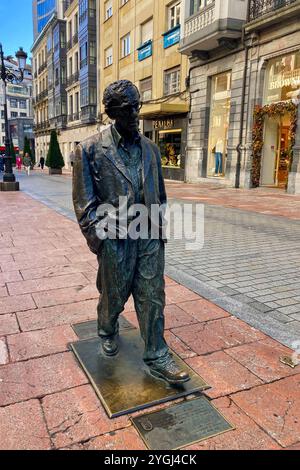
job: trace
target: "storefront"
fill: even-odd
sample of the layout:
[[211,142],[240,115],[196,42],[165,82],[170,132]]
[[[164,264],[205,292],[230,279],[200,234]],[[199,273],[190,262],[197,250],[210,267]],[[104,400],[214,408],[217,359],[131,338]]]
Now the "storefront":
[[259,107],[255,110],[254,130],[254,141],[256,136],[257,137],[254,143],[254,176],[253,186],[271,186],[287,188],[288,184],[289,172],[291,168],[293,156],[293,149],[295,142],[295,136],[297,125],[297,106],[294,99],[299,99],[300,93],[300,53],[296,52],[283,56],[277,57],[268,61],[265,76],[265,84],[263,106]]
[[187,115],[169,116],[162,116],[152,119],[146,119],[143,121],[144,135],[154,141],[158,146],[160,150],[162,158],[163,175],[167,179],[182,181],[184,181],[185,171],[185,155],[187,135]]
[[207,176],[220,178],[225,177],[226,169],[228,138],[228,132],[230,111],[231,99],[231,72],[227,72],[211,77],[211,92],[210,115],[209,136],[208,153]]

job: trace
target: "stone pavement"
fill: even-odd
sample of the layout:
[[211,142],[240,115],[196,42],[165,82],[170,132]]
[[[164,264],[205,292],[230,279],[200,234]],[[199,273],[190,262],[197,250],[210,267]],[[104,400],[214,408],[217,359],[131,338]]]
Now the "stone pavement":
[[[196,251],[185,251],[185,241],[173,240],[167,245],[167,260],[166,273],[178,282],[241,319],[289,347],[293,347],[300,339],[300,196],[291,196],[277,189],[238,190],[222,187],[215,184],[188,185],[169,181],[167,185],[169,200],[173,200],[181,205],[189,203],[198,203],[205,204],[205,241],[203,249]],[[22,190],[69,218],[75,220],[71,196],[71,178],[67,176],[59,177],[50,177],[45,173],[33,172],[29,178],[22,173],[19,177]]]
[[[108,419],[92,388],[66,345],[77,339],[70,325],[95,318],[98,293],[95,286],[97,261],[88,250],[77,224],[21,192],[0,194],[0,232],[1,236],[0,273],[0,449],[146,449],[127,416],[112,420]],[[190,290],[167,277],[166,338],[173,349],[213,387],[205,393],[236,428],[234,431],[192,445],[188,449],[282,449],[300,445],[300,365],[293,369],[279,362],[279,356],[292,354],[289,349]],[[136,320],[131,300],[125,310],[125,317],[136,326]]]

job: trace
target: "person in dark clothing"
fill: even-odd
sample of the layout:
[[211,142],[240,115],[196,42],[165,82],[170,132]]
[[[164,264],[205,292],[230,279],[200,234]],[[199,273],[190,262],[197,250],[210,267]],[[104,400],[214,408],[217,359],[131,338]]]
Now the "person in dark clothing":
[[[119,331],[118,319],[129,297],[133,296],[141,333],[145,344],[144,361],[149,368],[151,374],[172,384],[184,383],[190,379],[188,373],[180,368],[173,358],[165,341],[164,336],[165,283],[164,278],[165,256],[165,240],[163,236],[163,219],[159,219],[159,236],[134,239],[128,233],[125,239],[118,234],[117,239],[100,237],[101,230],[109,232],[108,223],[109,217],[99,212],[99,207],[104,204],[117,207],[120,197],[126,197],[127,209],[137,204],[142,204],[150,213],[154,205],[163,206],[167,200],[161,165],[161,157],[158,147],[151,141],[139,133],[139,112],[141,105],[139,92],[135,85],[125,79],[112,84],[105,90],[103,100],[107,114],[115,123],[101,133],[87,140],[77,147],[73,175],[73,199],[76,216],[82,231],[92,252],[98,256],[99,265],[97,287],[101,295],[98,307],[98,332],[101,339],[103,352],[110,357],[119,353],[118,337]],[[120,212],[119,207],[116,217],[118,219]]]
[[40,166],[43,171],[45,164],[45,159],[42,155],[41,157],[40,160],[39,164],[40,162]]

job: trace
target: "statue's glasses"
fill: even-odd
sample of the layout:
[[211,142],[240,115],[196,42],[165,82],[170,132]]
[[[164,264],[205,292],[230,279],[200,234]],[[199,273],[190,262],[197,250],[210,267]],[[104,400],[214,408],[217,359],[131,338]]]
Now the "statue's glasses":
[[131,104],[125,104],[118,106],[112,106],[108,109],[117,111],[127,116],[129,116],[134,112],[139,112],[141,109],[143,105],[142,101],[137,103]]

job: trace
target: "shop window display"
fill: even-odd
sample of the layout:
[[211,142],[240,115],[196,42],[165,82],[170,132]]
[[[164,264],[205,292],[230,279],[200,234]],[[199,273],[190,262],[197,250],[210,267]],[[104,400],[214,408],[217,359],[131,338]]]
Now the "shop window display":
[[167,167],[180,168],[181,164],[181,130],[171,132],[169,131],[160,131],[158,134],[158,143],[162,157],[162,166]]
[[277,57],[268,61],[266,73],[264,104],[268,104],[282,101],[286,101],[294,98],[298,98],[300,94],[300,51],[289,55]]
[[231,97],[231,73],[229,72],[212,77],[211,108],[209,135],[208,158],[208,176],[221,177],[225,175],[227,152],[227,146],[228,132]]

